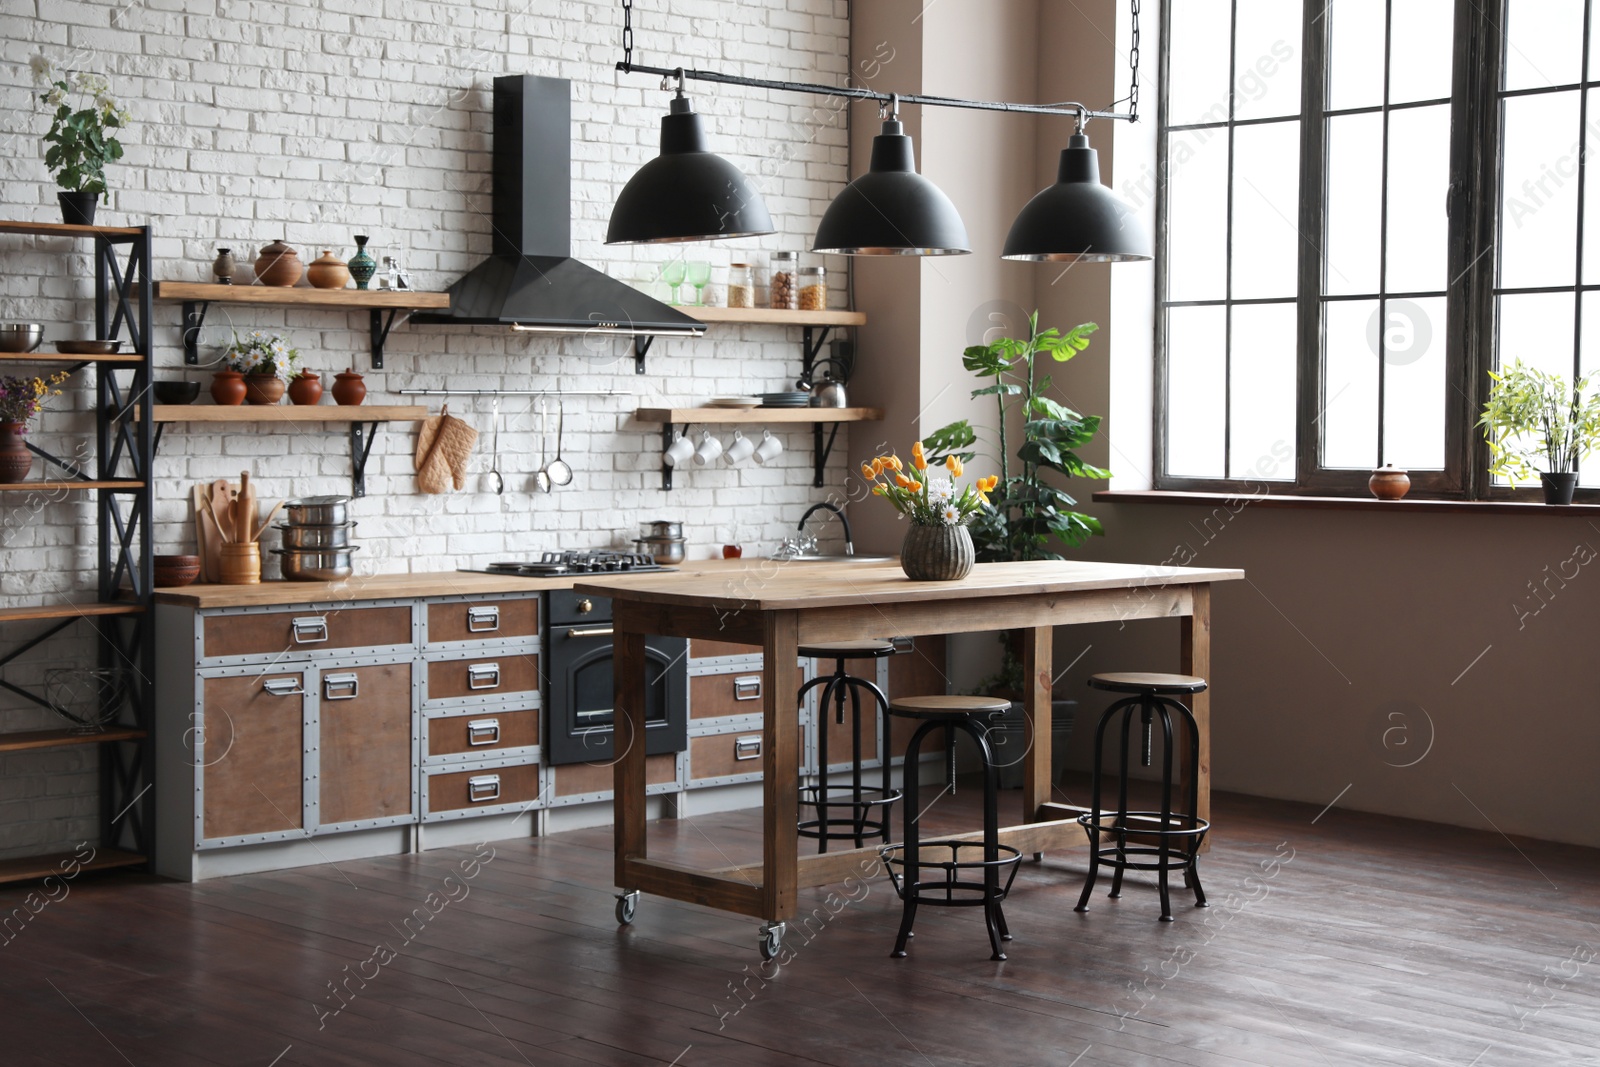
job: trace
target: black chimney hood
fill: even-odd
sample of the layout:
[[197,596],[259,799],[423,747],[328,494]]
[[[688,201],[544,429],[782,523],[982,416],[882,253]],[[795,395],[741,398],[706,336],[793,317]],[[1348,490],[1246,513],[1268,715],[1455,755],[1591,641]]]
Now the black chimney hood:
[[526,75],[496,77],[493,90],[492,256],[449,287],[451,310],[414,313],[412,324],[469,325],[507,325],[525,331],[573,334],[594,333],[646,337],[662,334],[700,336],[706,327],[698,320],[571,257],[571,103],[570,80]]

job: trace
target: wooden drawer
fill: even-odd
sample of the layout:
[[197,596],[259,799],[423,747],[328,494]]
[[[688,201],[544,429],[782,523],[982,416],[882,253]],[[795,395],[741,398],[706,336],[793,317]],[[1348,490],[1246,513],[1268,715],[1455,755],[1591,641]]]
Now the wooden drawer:
[[430,602],[426,605],[428,642],[430,646],[444,643],[503,640],[535,636],[538,632],[538,597],[518,599],[491,599],[462,602]]
[[762,646],[740,644],[696,638],[690,640],[689,659],[699,659],[730,656],[761,656],[763,651]]
[[760,728],[690,738],[690,781],[748,774],[760,774],[763,769],[763,737]]
[[[559,797],[601,792],[613,792],[614,771],[611,763],[583,763],[558,766],[552,769],[555,778],[554,795]],[[676,778],[676,755],[671,753],[646,756],[647,785],[657,785],[673,782]]]
[[316,653],[412,644],[412,611],[408,605],[364,608],[344,607],[326,610],[304,610],[267,613],[205,616],[203,632],[203,655],[207,658],[254,655],[276,656],[285,653]]
[[512,653],[450,660],[431,660],[428,665],[427,699],[431,701],[447,700],[465,697],[493,697],[536,693],[540,687],[538,656]]
[[425,720],[425,756],[432,757],[465,754],[493,754],[505,749],[538,745],[540,713],[537,708],[515,711],[487,712],[480,714],[432,717]]
[[[761,714],[763,708],[762,691],[763,677],[760,669],[721,674],[711,674],[690,677],[690,718],[697,719],[737,715]],[[790,700],[804,682],[804,672],[796,668]]]
[[506,805],[526,805],[539,797],[539,768],[536,763],[512,766],[427,772],[425,776],[426,812],[458,811],[473,808],[494,808]]

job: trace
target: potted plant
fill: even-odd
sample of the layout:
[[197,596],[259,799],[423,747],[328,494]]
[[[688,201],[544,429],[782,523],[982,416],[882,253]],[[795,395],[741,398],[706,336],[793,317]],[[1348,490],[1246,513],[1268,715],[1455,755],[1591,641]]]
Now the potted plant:
[[247,391],[245,399],[249,404],[262,405],[278,404],[282,399],[290,380],[295,376],[298,353],[282,335],[267,333],[259,330],[243,335],[234,332],[232,343],[223,355],[227,369],[243,374]]
[[943,463],[946,475],[928,471],[929,463],[921,442],[913,443],[910,471],[896,454],[877,457],[861,468],[863,476],[872,486],[872,494],[885,498],[911,522],[900,557],[903,571],[914,580],[957,580],[971,572],[975,557],[974,545],[966,525],[988,505],[988,496],[999,480],[993,475],[958,490],[955,480],[964,474],[962,461],[952,454]]
[[[1047,471],[1063,477],[1109,478],[1110,472],[1083,461],[1076,451],[1093,439],[1102,419],[1083,415],[1046,396],[1052,380],[1035,366],[1041,353],[1062,364],[1086,349],[1097,324],[1087,322],[1062,333],[1054,329],[1039,331],[1037,311],[1029,317],[1027,338],[1001,337],[986,345],[967,347],[962,358],[965,368],[990,383],[972,391],[972,397],[994,396],[998,415],[994,457],[1001,472],[990,504],[974,517],[970,525],[978,562],[1063,558],[1052,546],[1052,539],[1071,548],[1104,531],[1098,519],[1072,510],[1077,500],[1045,477]],[[958,420],[926,436],[922,442],[934,463],[953,456],[966,463],[977,455],[978,434],[967,420]],[[1015,697],[1022,689],[1023,671],[1018,633],[1009,631],[1000,635],[1005,652],[1000,673],[982,683],[987,692]],[[1014,444],[1008,426],[1019,413],[1022,420],[1020,442]]]
[[33,458],[24,441],[28,423],[40,410],[48,397],[61,394],[55,387],[68,377],[67,371],[58,372],[47,379],[10,377],[0,378],[0,483],[17,483],[25,479],[32,465]]
[[1600,444],[1600,396],[1590,392],[1587,375],[1569,387],[1565,377],[1526,366],[1518,358],[1498,373],[1489,371],[1493,384],[1478,424],[1482,428],[1491,453],[1490,473],[1515,482],[1531,481],[1537,472],[1547,504],[1571,504],[1578,477],[1577,464]]
[[[131,116],[110,93],[110,83],[104,75],[87,72],[60,72],[44,54],[34,55],[30,61],[39,101],[53,110],[50,129],[45,136],[45,162],[61,189],[58,195],[65,223],[92,225],[100,195],[107,191],[104,166],[123,157],[123,145],[106,131],[126,127]],[[83,106],[75,110],[69,100],[74,93],[86,98]]]

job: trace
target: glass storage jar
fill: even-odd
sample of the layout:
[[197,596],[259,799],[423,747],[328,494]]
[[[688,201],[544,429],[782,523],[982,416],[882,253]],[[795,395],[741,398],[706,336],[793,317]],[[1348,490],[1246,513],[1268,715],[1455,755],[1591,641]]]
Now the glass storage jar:
[[774,252],[771,257],[769,284],[769,304],[772,309],[793,309],[797,307],[796,271],[797,261],[797,254],[793,252]]
[[825,267],[817,266],[799,268],[796,284],[798,295],[797,305],[800,310],[815,311],[826,310],[828,301]]
[[727,308],[753,308],[755,304],[755,294],[753,273],[749,264],[737,262],[730,264],[727,287]]

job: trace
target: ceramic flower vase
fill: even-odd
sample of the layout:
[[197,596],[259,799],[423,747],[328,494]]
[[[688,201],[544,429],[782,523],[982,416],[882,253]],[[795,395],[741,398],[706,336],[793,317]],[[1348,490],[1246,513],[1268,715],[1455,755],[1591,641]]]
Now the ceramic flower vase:
[[26,447],[24,439],[27,424],[16,422],[0,422],[0,483],[13,484],[25,480],[32,466],[33,455]]
[[309,370],[302,372],[288,384],[288,394],[293,405],[312,406],[319,403],[324,390],[320,375]]
[[223,406],[238,406],[243,404],[246,396],[246,389],[243,373],[232,370],[220,370],[215,373],[210,389],[210,394],[216,404]]
[[274,375],[252,375],[244,376],[244,383],[246,392],[245,401],[252,405],[277,405],[283,398],[288,384]]
[[368,290],[368,284],[376,272],[377,264],[373,257],[366,252],[366,247],[369,237],[365,235],[356,235],[354,239],[358,246],[358,253],[348,262],[348,271],[358,290]]
[[908,529],[901,553],[901,566],[907,577],[917,581],[949,581],[964,578],[970,573],[975,563],[975,548],[968,529],[965,525],[947,526],[929,526],[912,524]]

